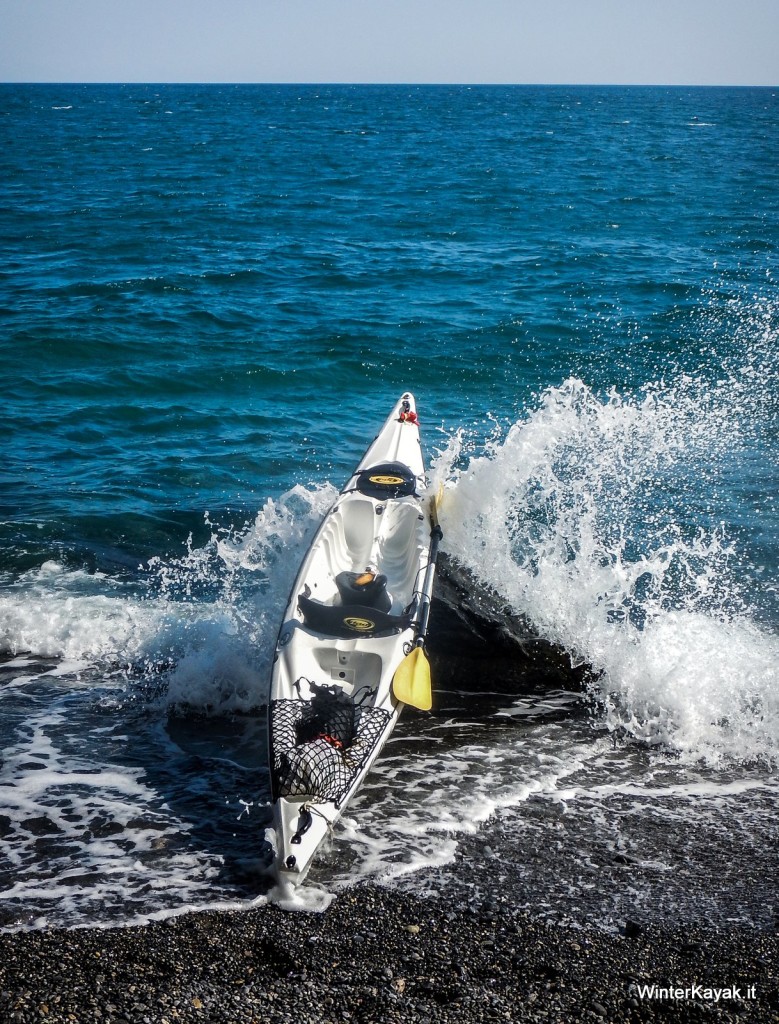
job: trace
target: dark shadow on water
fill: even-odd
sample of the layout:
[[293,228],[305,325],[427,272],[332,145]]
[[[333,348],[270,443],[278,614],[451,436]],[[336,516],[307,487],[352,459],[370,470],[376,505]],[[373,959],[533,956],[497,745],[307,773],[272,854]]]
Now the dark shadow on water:
[[273,850],[264,833],[272,824],[269,771],[267,765],[267,737],[265,710],[249,715],[208,716],[193,714],[169,713],[164,730],[180,755],[173,772],[169,772],[165,798],[175,815],[188,823],[187,844],[190,849],[198,849],[208,856],[221,858],[222,862],[215,879],[220,887],[232,889],[242,898],[252,898],[267,891],[271,884],[265,873],[273,861]]

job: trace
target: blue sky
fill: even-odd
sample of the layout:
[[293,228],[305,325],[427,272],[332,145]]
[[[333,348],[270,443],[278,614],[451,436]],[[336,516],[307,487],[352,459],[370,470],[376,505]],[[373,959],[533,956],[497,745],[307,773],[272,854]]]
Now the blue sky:
[[779,0],[0,0],[0,81],[230,82],[605,83],[779,85]]

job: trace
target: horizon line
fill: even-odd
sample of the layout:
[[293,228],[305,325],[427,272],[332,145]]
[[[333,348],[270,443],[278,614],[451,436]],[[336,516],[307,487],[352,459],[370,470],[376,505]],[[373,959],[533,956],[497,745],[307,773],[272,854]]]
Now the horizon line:
[[341,87],[367,87],[444,88],[448,87],[469,88],[671,88],[745,88],[774,89],[779,88],[779,83],[684,82],[588,82],[560,81],[556,82],[452,81],[442,81],[436,82],[388,80],[384,81],[314,80],[194,80],[112,79],[19,79],[0,79],[0,85],[90,85],[217,86],[269,86],[314,87],[334,86]]

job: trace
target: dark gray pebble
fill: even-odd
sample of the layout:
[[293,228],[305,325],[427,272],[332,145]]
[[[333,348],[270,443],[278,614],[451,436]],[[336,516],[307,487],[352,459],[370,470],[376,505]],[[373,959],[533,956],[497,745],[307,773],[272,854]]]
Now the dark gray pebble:
[[[626,921],[624,936],[539,921],[496,900],[485,901],[479,910],[453,907],[451,901],[362,886],[340,893],[325,914],[290,914],[268,905],[239,913],[209,912],[131,928],[32,931],[0,934],[0,1021],[82,1022],[149,1024],[244,1024],[318,1024],[341,1021],[363,1024],[474,1024],[489,1021],[525,1022],[591,1020],[638,1022],[664,1019],[685,1024],[709,1019],[779,1024],[779,935],[753,930],[718,931],[708,926],[676,928],[644,923],[631,935]],[[668,1005],[640,995],[639,987],[671,983],[721,988],[729,985],[754,986],[756,995],[715,1005],[694,999]]]

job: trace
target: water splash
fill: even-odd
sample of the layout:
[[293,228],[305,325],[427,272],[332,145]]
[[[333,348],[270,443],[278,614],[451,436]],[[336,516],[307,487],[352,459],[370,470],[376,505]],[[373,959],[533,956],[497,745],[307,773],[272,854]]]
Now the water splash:
[[756,345],[720,361],[717,377],[683,373],[670,384],[656,383],[635,394],[598,394],[576,377],[546,391],[533,411],[487,443],[484,454],[469,456],[462,437],[452,439],[434,468],[437,478],[450,478],[441,512],[447,548],[519,612],[529,617],[543,636],[568,650],[574,661],[589,663],[599,677],[595,685],[611,729],[622,728],[643,739],[667,744],[684,756],[716,762],[721,758],[776,758],[779,751],[779,696],[775,682],[779,640],[775,623],[764,623],[763,599],[777,568],[754,565],[748,550],[750,536],[766,529],[764,520],[749,517],[740,496],[764,456],[776,412],[770,397],[776,382],[765,351],[775,346],[776,332],[766,329]]
[[161,598],[170,605],[192,602],[198,610],[198,625],[189,631],[184,648],[168,676],[167,699],[171,704],[218,712],[248,711],[264,703],[279,623],[280,610],[284,608],[298,563],[312,536],[338,492],[331,484],[325,484],[309,489],[297,485],[277,500],[268,499],[252,524],[242,528],[213,529],[210,540],[203,547],[193,548],[190,541],[185,557],[170,561],[154,560],[150,567]]
[[284,606],[298,561],[336,492],[330,484],[308,489],[298,486],[264,505],[253,522],[242,527],[216,528],[206,516],[212,536],[199,548],[190,539],[181,558],[152,558],[139,577],[130,581],[75,569],[52,560],[18,578],[0,598],[0,653],[58,659],[70,670],[100,679],[124,672],[132,683],[165,675],[164,703],[217,712],[247,711],[263,703],[281,610]]

